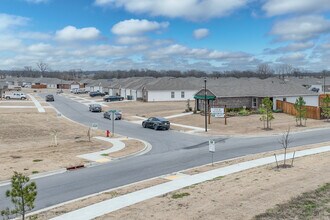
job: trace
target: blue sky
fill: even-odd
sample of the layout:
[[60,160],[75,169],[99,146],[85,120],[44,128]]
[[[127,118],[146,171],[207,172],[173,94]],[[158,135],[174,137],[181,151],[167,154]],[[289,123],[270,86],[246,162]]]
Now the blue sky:
[[253,70],[263,63],[268,63],[276,70],[286,65],[305,70],[317,71],[329,68],[330,48],[330,0],[0,0],[0,69],[22,69],[26,66],[36,67],[36,63],[41,61],[47,63],[52,70],[69,70],[74,69],[91,70],[148,69],[166,70],[171,69],[182,70],[197,69],[207,71],[244,70]]

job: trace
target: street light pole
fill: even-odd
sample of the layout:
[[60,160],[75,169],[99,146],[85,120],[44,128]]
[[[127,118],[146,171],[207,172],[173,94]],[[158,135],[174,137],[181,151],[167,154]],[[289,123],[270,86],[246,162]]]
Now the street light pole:
[[204,107],[205,123],[205,132],[207,132],[207,98],[206,83],[207,81],[205,77],[204,79],[204,85],[205,83],[204,88]]

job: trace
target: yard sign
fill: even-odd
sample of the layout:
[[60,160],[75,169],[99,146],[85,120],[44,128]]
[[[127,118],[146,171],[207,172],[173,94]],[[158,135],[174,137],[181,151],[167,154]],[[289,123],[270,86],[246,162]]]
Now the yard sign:
[[225,112],[224,108],[211,108],[211,113],[213,117],[217,117],[224,118],[225,116]]

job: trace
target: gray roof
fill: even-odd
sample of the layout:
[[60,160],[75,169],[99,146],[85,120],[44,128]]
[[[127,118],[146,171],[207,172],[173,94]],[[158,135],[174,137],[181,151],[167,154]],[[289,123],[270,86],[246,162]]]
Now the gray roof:
[[203,78],[198,78],[192,77],[184,78],[164,77],[160,78],[158,78],[153,81],[149,82],[151,83],[146,84],[145,88],[150,91],[151,90],[159,91],[160,90],[192,90],[192,91],[196,90],[196,91],[203,87],[204,83]]
[[[221,78],[217,79],[208,79],[207,85],[207,89],[213,93],[218,97],[265,97],[288,96],[303,96],[313,95],[318,96],[318,94],[314,92],[308,90],[304,87],[295,83],[288,82],[275,78],[262,79],[256,78]],[[202,90],[199,91],[202,93]]]

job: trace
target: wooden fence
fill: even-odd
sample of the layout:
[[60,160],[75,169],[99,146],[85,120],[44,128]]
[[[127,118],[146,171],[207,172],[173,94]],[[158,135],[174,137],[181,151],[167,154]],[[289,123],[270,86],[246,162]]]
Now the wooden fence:
[[[297,113],[296,109],[294,108],[294,104],[292,103],[282,101],[278,100],[277,99],[276,104],[277,109],[281,109],[283,112],[288,114],[293,115],[295,116]],[[309,106],[305,106],[306,110],[307,110],[306,115],[307,118],[315,119],[320,120],[321,118],[321,110],[319,107]]]
[[32,85],[31,88],[34,89],[43,89],[47,88],[47,85]]

